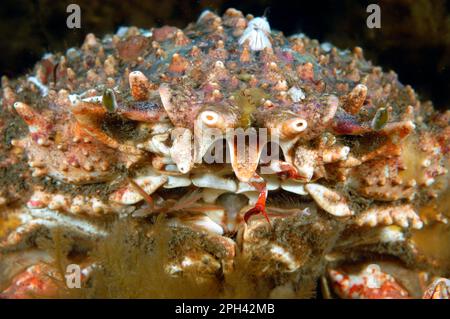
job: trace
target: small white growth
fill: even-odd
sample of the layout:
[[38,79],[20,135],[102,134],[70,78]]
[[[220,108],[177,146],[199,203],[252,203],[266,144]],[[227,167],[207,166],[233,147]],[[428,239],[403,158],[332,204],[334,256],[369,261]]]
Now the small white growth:
[[67,49],[66,54],[65,54],[68,60],[71,61],[76,59],[81,56],[80,55],[80,54],[77,50],[77,49],[72,47],[72,48]]
[[191,258],[187,257],[185,257],[181,263],[182,267],[188,267],[193,265],[194,264]]
[[301,89],[294,86],[288,90],[289,97],[290,96],[292,100],[295,103],[300,101],[306,98],[305,93]]
[[142,28],[140,29],[139,30],[142,36],[149,38],[153,36],[153,32],[151,30],[143,29]]
[[68,97],[71,104],[71,105],[75,105],[81,101],[79,100],[81,100],[79,95],[75,94],[70,94]]
[[271,32],[270,25],[265,17],[258,17],[253,19],[249,22],[247,27],[242,35],[239,40],[239,44],[241,45],[247,42],[251,50],[255,51],[259,51],[267,48],[271,48],[272,46],[270,41],[269,36]]
[[82,99],[82,101],[87,103],[102,104],[103,100],[103,98],[100,94],[100,96],[93,96],[85,98]]
[[76,94],[70,94],[68,97],[69,100],[72,105],[74,106],[79,103],[82,102],[98,104],[102,104],[103,100],[103,96],[101,95],[95,96],[83,97],[84,93],[80,95]]
[[54,55],[50,53],[45,53],[42,57],[43,60],[52,59]]
[[364,271],[364,272],[367,277],[367,287],[373,289],[379,289],[382,283],[379,277],[381,277],[379,275],[381,271],[380,267],[376,264],[371,264],[370,263]]
[[329,52],[332,50],[332,46],[331,43],[327,42],[325,42],[321,44],[321,48],[323,51],[328,53]]
[[166,266],[166,272],[171,275],[175,275],[182,272],[182,270],[178,265],[172,264],[170,264]]
[[124,37],[127,33],[129,29],[129,27],[124,26],[120,26],[117,31],[116,34],[116,35],[120,37]]
[[44,97],[48,95],[48,91],[49,91],[48,87],[46,86],[42,83],[40,81],[37,77],[31,76],[27,78],[27,80],[32,83],[41,91],[41,95]]

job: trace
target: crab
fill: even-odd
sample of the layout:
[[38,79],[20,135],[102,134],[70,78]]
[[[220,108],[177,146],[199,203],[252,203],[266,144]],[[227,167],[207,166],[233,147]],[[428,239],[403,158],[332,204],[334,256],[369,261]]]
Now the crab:
[[[165,227],[174,231],[174,238],[191,238],[191,245],[171,244],[170,259],[163,268],[172,276],[216,277],[218,283],[233,273],[241,257],[253,266],[252,281],[266,284],[267,296],[311,296],[303,287],[313,288],[320,278],[331,278],[338,297],[410,297],[410,293],[391,277],[376,269],[351,276],[344,285],[339,266],[351,261],[361,263],[376,256],[385,256],[440,278],[448,277],[450,256],[440,256],[421,239],[429,233],[437,245],[449,248],[448,204],[450,113],[437,113],[430,103],[421,102],[411,87],[402,85],[394,72],[385,73],[364,58],[362,49],[341,50],[331,45],[322,45],[300,33],[287,37],[271,28],[268,19],[229,9],[221,16],[207,10],[183,30],[169,26],[147,30],[129,27],[100,39],[89,33],[80,49],[71,48],[64,54],[47,54],[36,65],[32,75],[14,80],[2,79],[0,129],[7,134],[1,145],[0,206],[0,252],[7,255],[25,253],[28,249],[49,250],[39,243],[51,239],[55,229],[71,240],[71,252],[75,254],[96,249],[99,242],[112,239],[111,227],[119,220],[131,221],[138,232],[163,217]],[[430,286],[427,296],[447,296],[448,283],[443,279]],[[23,296],[15,273],[9,272],[10,289],[5,287],[7,296]],[[353,282],[361,282],[365,277],[380,282],[382,289],[374,292],[366,283],[351,293]],[[27,278],[40,275],[48,269],[37,266],[23,275]],[[147,240],[155,241],[155,232],[150,232]],[[7,258],[0,262],[0,270],[7,266]],[[39,265],[39,257],[32,262]]]

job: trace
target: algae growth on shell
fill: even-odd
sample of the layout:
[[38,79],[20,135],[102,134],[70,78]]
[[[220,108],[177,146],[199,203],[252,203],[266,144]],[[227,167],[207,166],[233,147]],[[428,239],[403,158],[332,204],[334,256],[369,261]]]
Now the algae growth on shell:
[[[30,74],[16,79],[2,78],[0,125],[2,133],[0,183],[0,285],[1,297],[58,296],[97,297],[310,297],[316,296],[350,298],[448,297],[450,271],[448,186],[450,113],[437,113],[429,102],[422,102],[411,87],[400,84],[394,72],[385,72],[364,58],[362,49],[343,50],[298,34],[287,37],[271,28],[268,20],[228,9],[221,17],[207,10],[184,30],[168,26],[146,30],[135,27],[122,28],[115,34],[99,38],[90,33],[81,47],[43,56]],[[82,288],[74,292],[48,278],[63,280],[65,265],[76,264],[83,269]],[[242,144],[236,132],[245,134]]]

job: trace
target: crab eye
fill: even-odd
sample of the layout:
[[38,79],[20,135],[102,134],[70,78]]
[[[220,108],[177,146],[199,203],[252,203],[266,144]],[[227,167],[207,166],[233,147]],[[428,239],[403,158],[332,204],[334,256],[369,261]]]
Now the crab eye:
[[307,126],[307,122],[303,119],[296,119],[291,125],[292,129],[298,132],[301,132],[305,130]]
[[307,121],[301,118],[295,118],[284,123],[282,130],[283,130],[283,134],[287,136],[291,136],[302,132],[307,128]]
[[201,119],[203,122],[205,124],[209,126],[214,126],[218,124],[219,122],[219,114],[215,113],[217,112],[209,111],[205,111],[201,113]]

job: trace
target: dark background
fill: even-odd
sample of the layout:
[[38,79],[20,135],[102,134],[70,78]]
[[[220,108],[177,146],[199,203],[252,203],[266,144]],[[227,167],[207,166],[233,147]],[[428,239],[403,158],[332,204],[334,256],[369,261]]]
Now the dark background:
[[[114,32],[122,25],[134,25],[147,28],[169,24],[182,27],[195,20],[204,9],[208,8],[222,14],[226,8],[233,7],[256,16],[261,15],[268,9],[268,17],[272,28],[283,31],[286,35],[302,32],[321,41],[329,41],[341,48],[350,48],[357,45],[363,47],[366,56],[385,70],[392,69],[398,73],[402,82],[413,86],[423,99],[431,99],[439,109],[450,109],[450,1],[442,0],[371,0],[367,1],[349,0],[299,0],[295,1],[267,0],[228,1],[222,0],[122,0],[118,1],[96,0],[1,0],[0,11],[0,74],[12,77],[18,76],[30,70],[35,62],[46,52],[64,51],[71,46],[80,46],[86,34],[92,32],[99,36]],[[78,3],[82,9],[81,29],[67,29],[66,24],[66,6],[71,3]],[[366,24],[366,6],[372,2],[381,5],[381,29],[367,29]]]

